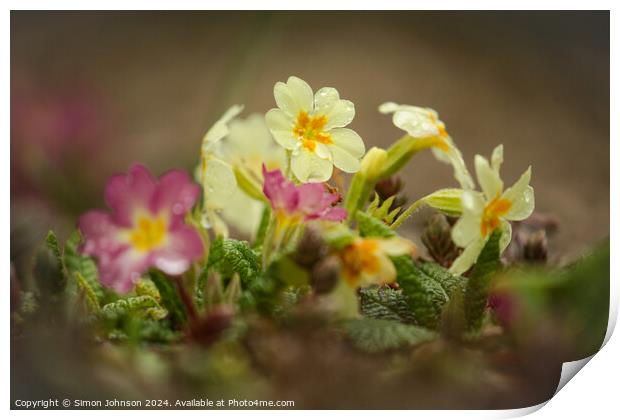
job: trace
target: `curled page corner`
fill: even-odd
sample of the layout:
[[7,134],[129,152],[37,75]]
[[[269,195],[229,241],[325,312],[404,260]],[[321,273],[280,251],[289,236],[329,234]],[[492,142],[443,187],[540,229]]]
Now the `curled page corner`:
[[592,355],[582,359],[574,361],[568,362],[563,363],[559,382],[555,392],[554,391],[554,396],[584,367],[594,356],[596,353]]

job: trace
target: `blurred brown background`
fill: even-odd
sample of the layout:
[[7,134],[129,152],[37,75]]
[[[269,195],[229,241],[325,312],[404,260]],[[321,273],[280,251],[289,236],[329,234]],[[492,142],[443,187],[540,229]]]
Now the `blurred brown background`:
[[[246,104],[246,113],[263,112],[274,106],[273,84],[294,74],[308,81],[312,87],[333,86],[355,103],[357,114],[352,126],[368,145],[387,146],[401,134],[388,117],[379,114],[376,107],[386,100],[437,108],[471,169],[475,152],[489,156],[495,144],[505,144],[504,180],[509,186],[531,163],[538,211],[555,214],[561,227],[552,244],[556,255],[575,255],[609,234],[609,18],[608,12],[11,12],[11,162],[12,260],[51,227],[66,235],[80,211],[103,205],[103,186],[110,173],[126,170],[132,162],[142,161],[157,173],[173,167],[194,168],[203,132],[233,103]],[[414,199],[437,188],[455,185],[450,167],[437,163],[429,153],[415,157],[404,173],[409,197]],[[420,217],[407,228],[418,228]]]

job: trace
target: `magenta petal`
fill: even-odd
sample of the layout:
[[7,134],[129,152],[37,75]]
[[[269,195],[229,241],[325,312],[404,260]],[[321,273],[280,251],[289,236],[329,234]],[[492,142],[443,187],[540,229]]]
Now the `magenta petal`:
[[153,264],[162,271],[170,275],[179,275],[186,271],[189,267],[192,261],[196,260],[204,255],[204,247],[201,238],[195,228],[182,225],[169,232],[168,244],[164,248],[154,252],[152,256]]
[[135,283],[139,280],[141,276],[149,267],[149,263],[148,254],[140,255],[128,249],[120,254],[111,259],[107,260],[100,258],[98,260],[98,271],[101,283],[112,288],[117,292],[123,294],[127,293],[132,290]]
[[78,227],[82,234],[84,241],[80,251],[86,254],[96,256],[103,256],[113,254],[126,247],[126,244],[119,241],[118,234],[119,230],[112,220],[109,214],[96,210],[90,211],[82,215],[78,220]]
[[275,210],[283,210],[289,214],[294,213],[297,209],[299,204],[300,196],[299,192],[293,183],[285,179],[282,173],[279,169],[269,172],[263,164],[263,170],[264,182],[263,191],[266,197],[270,200],[272,208]]
[[347,212],[345,209],[337,207],[330,207],[321,217],[321,219],[325,220],[336,221],[341,221],[347,218]]
[[323,196],[325,192],[323,185],[319,183],[309,183],[298,186],[297,188],[300,198],[298,207],[300,211],[307,214],[314,213],[321,210]]
[[128,174],[124,174],[116,175],[111,178],[106,186],[105,193],[105,199],[107,203],[113,211],[113,220],[118,224],[125,226],[130,226],[132,221],[133,211],[137,208],[141,208],[148,209],[153,195],[156,189],[156,183],[146,167],[137,163],[129,169]]
[[184,216],[192,207],[195,203],[200,193],[200,187],[192,182],[186,171],[172,170],[161,176],[157,185],[151,201],[150,209],[154,214],[164,211],[172,216],[172,223],[182,222]]

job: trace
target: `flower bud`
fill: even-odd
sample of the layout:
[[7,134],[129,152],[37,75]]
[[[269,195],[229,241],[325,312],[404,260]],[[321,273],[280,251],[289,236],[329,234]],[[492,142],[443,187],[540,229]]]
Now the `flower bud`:
[[207,316],[199,319],[190,328],[190,337],[198,343],[204,346],[208,346],[210,345],[220,338],[224,331],[231,326],[235,311],[232,306],[222,304],[213,308]]
[[524,245],[523,246],[523,256],[524,260],[532,262],[539,262],[544,263],[547,259],[548,251],[546,234],[544,230],[540,230],[528,236]]
[[310,225],[306,226],[302,237],[293,256],[294,261],[301,266],[307,269],[311,268],[319,261],[327,255],[327,246],[322,236],[321,232],[317,227]]
[[335,256],[331,256],[324,259],[315,265],[311,274],[311,283],[316,294],[324,294],[330,292],[334,287],[338,281],[340,274],[341,267],[339,258]]
[[360,172],[366,179],[370,180],[374,180],[378,178],[381,174],[383,170],[383,167],[387,158],[387,152],[383,149],[377,147],[373,147],[368,151],[364,157],[361,162],[361,167]]
[[442,214],[437,214],[430,218],[426,227],[422,234],[421,239],[428,251],[431,257],[439,264],[445,267],[449,267],[459,254],[458,248],[451,239],[451,227],[446,217]]

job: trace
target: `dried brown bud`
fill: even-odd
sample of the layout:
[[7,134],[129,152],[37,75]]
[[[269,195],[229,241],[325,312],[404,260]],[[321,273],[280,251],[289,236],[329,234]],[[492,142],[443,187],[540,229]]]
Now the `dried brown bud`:
[[378,181],[375,186],[375,190],[379,196],[382,201],[388,198],[401,192],[404,185],[402,181],[399,177],[394,176]]
[[523,246],[523,256],[524,260],[532,262],[546,262],[548,253],[548,248],[546,234],[545,230],[540,230],[536,232],[529,235],[526,240]]
[[327,245],[323,239],[319,229],[311,225],[307,225],[304,230],[304,233],[293,256],[294,261],[301,266],[307,269],[311,269],[316,263],[327,255],[328,249]]
[[451,226],[446,217],[439,213],[434,215],[430,218],[424,231],[422,234],[421,239],[428,251],[431,257],[439,264],[445,267],[449,267],[459,254],[459,249],[452,240],[451,235]]
[[323,294],[327,293],[333,289],[339,279],[341,267],[339,258],[335,256],[331,256],[322,260],[313,267],[311,274],[311,283],[316,294]]

